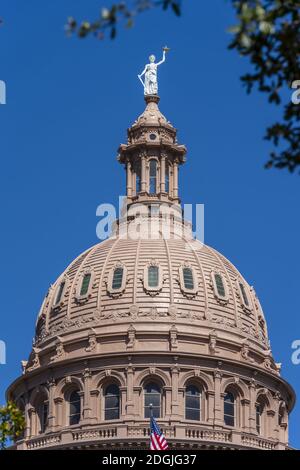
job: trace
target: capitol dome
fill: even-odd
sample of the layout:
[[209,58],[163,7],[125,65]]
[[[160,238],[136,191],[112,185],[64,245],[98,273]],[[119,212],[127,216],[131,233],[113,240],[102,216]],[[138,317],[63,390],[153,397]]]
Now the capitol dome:
[[16,449],[148,448],[150,408],[164,432],[170,448],[229,449],[288,449],[288,416],[294,405],[295,397],[293,390],[280,376],[280,364],[276,363],[271,352],[265,317],[254,289],[231,262],[216,250],[205,245],[193,237],[191,224],[183,219],[178,190],[178,169],[185,161],[186,147],[177,143],[177,131],[158,109],[158,95],[146,96],[146,109],[128,130],[128,142],[119,146],[118,161],[127,168],[126,201],[120,219],[115,222],[110,238],[90,248],[76,258],[50,287],[38,315],[32,351],[27,361],[22,361],[23,373],[9,388],[7,394],[25,412],[26,426],[24,434],[16,444]]

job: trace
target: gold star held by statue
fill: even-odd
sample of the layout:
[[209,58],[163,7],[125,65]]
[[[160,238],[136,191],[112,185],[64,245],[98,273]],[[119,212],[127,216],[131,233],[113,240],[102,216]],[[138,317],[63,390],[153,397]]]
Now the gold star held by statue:
[[164,48],[163,46],[163,51],[168,52],[170,51],[170,47],[169,49],[166,45]]

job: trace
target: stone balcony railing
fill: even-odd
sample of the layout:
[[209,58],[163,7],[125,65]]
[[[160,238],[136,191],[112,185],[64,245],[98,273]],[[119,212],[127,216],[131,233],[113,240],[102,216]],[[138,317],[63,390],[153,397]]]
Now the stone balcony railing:
[[[150,431],[149,422],[141,422],[134,425],[119,424],[114,426],[105,425],[78,429],[63,429],[59,432],[23,440],[19,441],[17,445],[18,449],[30,450],[68,447],[76,447],[90,443],[94,445],[105,441],[105,444],[109,446],[109,443],[123,443],[123,445],[132,441],[136,442],[140,440],[144,445],[148,442]],[[172,441],[175,446],[179,443],[184,446],[191,442],[193,446],[198,444],[209,445],[217,444],[226,447],[236,448],[241,447],[246,448],[267,450],[286,449],[285,445],[276,441],[264,438],[236,430],[222,430],[203,428],[199,426],[183,425],[160,425],[172,448]]]

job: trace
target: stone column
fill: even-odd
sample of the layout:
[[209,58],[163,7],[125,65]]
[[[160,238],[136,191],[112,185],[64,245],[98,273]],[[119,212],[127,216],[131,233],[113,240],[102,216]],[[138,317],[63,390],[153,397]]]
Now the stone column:
[[221,388],[222,374],[219,370],[214,372],[215,391],[214,412],[214,425],[217,426],[223,426],[224,422],[223,415],[223,398],[225,398],[221,394]]
[[274,432],[275,420],[276,414],[274,410],[267,410],[267,423],[266,436],[268,439],[272,438],[270,439],[274,438]]
[[249,417],[251,401],[247,399],[241,399],[241,427],[243,431],[248,432],[250,431],[249,423],[250,423]]
[[147,190],[146,172],[146,158],[144,154],[141,157],[141,191],[144,192]]
[[91,404],[91,418],[90,418],[94,423],[100,420],[100,422],[103,418],[102,413],[103,415],[103,412],[101,408],[103,407],[103,400],[99,400],[100,393],[98,389],[92,389],[94,390],[90,390]]
[[255,381],[251,381],[250,386],[249,384],[250,396],[249,415],[249,432],[252,433],[256,433],[256,410],[255,406],[256,400],[256,386]]
[[173,166],[173,196],[174,198],[178,198],[178,162],[176,161],[174,161]]
[[206,416],[207,421],[209,424],[213,424],[214,422],[214,408],[215,396],[215,392],[212,390],[208,390],[207,393],[207,402],[208,400],[207,409],[207,418]]
[[28,439],[30,436],[30,413],[29,413],[31,405],[30,404],[28,394],[26,394],[26,399],[24,411],[25,420],[24,439]]
[[179,373],[180,371],[178,367],[174,366],[171,370],[171,377],[172,385],[171,390],[172,388],[171,403],[171,411],[172,419],[179,419],[180,414],[179,409],[178,391],[179,381]]
[[47,384],[48,386],[49,394],[49,398],[48,419],[48,429],[46,429],[50,432],[54,432],[56,425],[55,407],[54,400],[55,384],[56,386],[54,379],[50,379]]
[[[165,409],[163,414],[163,409],[161,415],[161,416],[165,418],[166,419],[170,419],[171,416],[173,403],[172,402],[172,387],[164,386],[163,389],[165,404]],[[163,399],[161,404],[162,406],[163,404]]]
[[131,163],[128,159],[127,164],[127,168],[126,166],[127,172],[127,197],[131,198],[132,196],[132,174],[131,167]]
[[61,397],[57,397],[54,399],[54,403],[56,406],[56,426],[62,427],[63,426],[66,424],[66,418],[67,417],[63,416],[63,409],[64,399]]
[[134,396],[133,387],[134,369],[132,366],[128,366],[126,370],[127,376],[127,391],[126,408],[125,413],[127,416],[132,418],[134,415]]
[[92,375],[90,369],[86,368],[83,373],[84,386],[83,401],[83,419],[86,423],[90,421],[92,408],[91,409],[90,388],[90,383]]
[[31,438],[35,435],[36,429],[35,431],[36,419],[36,413],[35,409],[31,406],[29,404],[28,410],[29,426],[28,433],[28,437]]
[[164,193],[165,191],[165,171],[166,165],[165,167],[166,159],[166,158],[164,154],[161,155],[160,173],[160,192]]

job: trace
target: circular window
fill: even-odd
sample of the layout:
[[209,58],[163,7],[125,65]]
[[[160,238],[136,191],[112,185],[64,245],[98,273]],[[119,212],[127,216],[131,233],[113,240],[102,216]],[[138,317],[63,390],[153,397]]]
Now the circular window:
[[156,134],[152,133],[149,135],[149,136],[151,140],[155,140],[157,138]]

